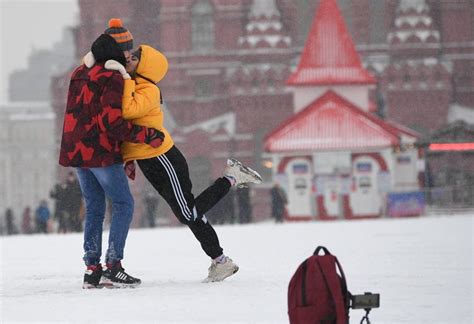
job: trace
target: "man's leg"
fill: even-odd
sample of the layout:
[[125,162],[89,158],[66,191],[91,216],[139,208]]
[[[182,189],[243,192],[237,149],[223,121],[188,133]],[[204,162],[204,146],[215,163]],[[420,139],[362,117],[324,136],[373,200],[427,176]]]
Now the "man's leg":
[[100,284],[108,288],[118,288],[135,287],[141,284],[141,280],[132,276],[125,272],[121,264],[125,244],[133,214],[134,205],[133,198],[130,191],[127,178],[121,164],[115,164],[111,166],[92,170],[98,181],[111,201],[112,209],[112,213],[108,249],[106,253],[106,268],[102,273]]
[[106,263],[113,264],[123,259],[123,252],[130,225],[133,215],[134,203],[132,195],[130,191],[127,178],[121,164],[114,164],[114,165],[102,168],[97,168],[91,169],[107,196],[111,199],[112,207],[112,214],[109,238],[109,244],[106,256]]
[[85,202],[85,217],[84,240],[84,249],[85,253],[84,258],[86,265],[95,265],[100,263],[102,244],[102,234],[105,211],[105,197],[103,189],[92,172],[88,169],[77,168],[77,172],[81,189]]

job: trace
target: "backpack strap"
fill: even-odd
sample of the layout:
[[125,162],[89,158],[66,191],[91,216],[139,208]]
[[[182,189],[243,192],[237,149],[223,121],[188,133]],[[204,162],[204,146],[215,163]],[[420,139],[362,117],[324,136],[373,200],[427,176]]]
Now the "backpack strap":
[[301,289],[302,295],[302,306],[306,306],[307,305],[306,300],[306,283],[307,267],[308,259],[306,259],[302,264],[302,285]]
[[317,263],[321,271],[330,291],[336,310],[337,319],[336,324],[348,324],[348,317],[346,303],[347,297],[342,295],[342,291],[339,278],[334,268],[337,264],[341,272],[343,284],[345,287],[345,277],[339,264],[336,257],[329,255],[319,258]]
[[341,279],[343,279],[340,281],[342,285],[342,292],[346,292],[346,296],[344,296],[344,302],[347,313],[349,310],[349,302],[351,294],[348,289],[345,275],[341,265],[340,264],[337,258],[337,257],[334,256],[335,262],[338,269],[341,275]]
[[314,255],[319,255],[319,253],[322,249],[324,253],[326,255],[331,255],[331,254],[327,248],[323,246],[318,246],[315,250],[313,254]]

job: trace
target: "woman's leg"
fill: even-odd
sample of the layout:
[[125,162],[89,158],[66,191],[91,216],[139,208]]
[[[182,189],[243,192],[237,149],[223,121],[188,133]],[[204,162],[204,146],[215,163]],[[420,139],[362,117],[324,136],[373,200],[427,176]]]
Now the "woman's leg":
[[138,161],[139,166],[147,179],[167,202],[180,222],[189,226],[191,230],[200,243],[205,253],[213,259],[221,255],[223,250],[220,246],[217,234],[205,217],[205,213],[213,206],[229,191],[230,183],[227,179],[223,178],[217,179],[215,183],[208,188],[195,199],[191,191],[192,185],[189,175],[188,165],[184,157],[175,146],[166,153],[155,158]]

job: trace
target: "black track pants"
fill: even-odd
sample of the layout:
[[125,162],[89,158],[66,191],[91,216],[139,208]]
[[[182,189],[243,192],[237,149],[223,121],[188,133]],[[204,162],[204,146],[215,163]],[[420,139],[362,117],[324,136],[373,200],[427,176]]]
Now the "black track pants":
[[223,197],[227,194],[231,186],[229,181],[224,178],[219,178],[209,187],[202,192],[199,196],[195,198],[191,191],[192,185],[186,160],[180,151],[174,146],[167,152],[157,157],[143,160],[138,160],[137,162],[140,168],[148,180],[158,192],[167,202],[175,215],[181,223],[188,225],[191,230],[200,243],[202,248],[209,257],[215,258],[221,255],[223,251],[219,244],[218,236],[213,228],[206,218],[205,213],[210,209]]

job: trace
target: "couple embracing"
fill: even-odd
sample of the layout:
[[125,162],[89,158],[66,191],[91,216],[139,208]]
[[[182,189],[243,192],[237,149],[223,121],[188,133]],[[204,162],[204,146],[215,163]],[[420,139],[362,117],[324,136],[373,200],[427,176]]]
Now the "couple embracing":
[[[135,175],[135,160],[147,179],[161,196],[165,199],[180,222],[188,226],[200,243],[203,250],[212,260],[206,282],[221,281],[238,271],[238,265],[223,253],[217,234],[206,218],[205,213],[227,194],[231,186],[247,183],[260,183],[262,180],[258,173],[234,159],[229,159],[222,176],[195,198],[191,191],[192,185],[186,160],[163,125],[164,117],[160,105],[160,90],[156,83],[163,79],[168,69],[167,59],[162,53],[148,45],[142,45],[134,50],[132,34],[122,25],[121,20],[114,18],[109,21],[109,28],[93,42],[90,52],[84,57],[84,64],[75,69],[71,77],[65,114],[59,162],[63,166],[76,168],[86,208],[84,232],[84,261],[87,268],[84,275],[83,288],[112,288],[135,287],[141,284],[141,280],[126,273],[122,265],[125,243],[133,215],[134,203],[128,184],[127,176],[133,179]],[[101,264],[102,246],[102,233],[107,197],[112,201],[112,218],[104,266]]]

